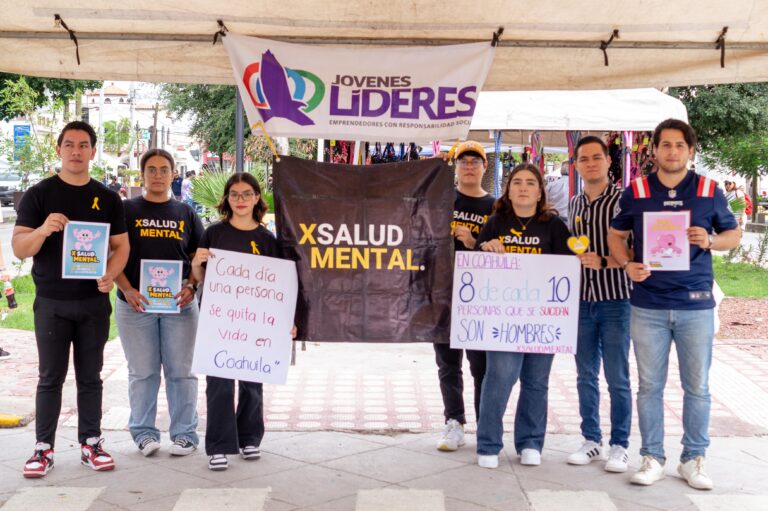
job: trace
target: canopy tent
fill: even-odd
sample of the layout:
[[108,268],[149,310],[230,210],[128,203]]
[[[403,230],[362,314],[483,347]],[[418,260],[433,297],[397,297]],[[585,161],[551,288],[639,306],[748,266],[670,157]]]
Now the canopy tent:
[[[215,2],[207,0],[133,0],[127,3],[101,0],[32,0],[25,2],[4,2],[0,33],[0,71],[64,78],[131,80],[159,82],[234,83],[229,63],[221,44],[211,45],[220,18],[229,30],[246,35],[319,44],[418,45],[489,40],[500,26],[504,30],[485,90],[557,90],[623,88],[708,83],[768,81],[768,2],[757,0],[717,2],[650,0],[641,3],[631,0],[569,2],[565,0],[527,2],[458,0],[447,4],[433,0],[399,0],[351,2],[344,0],[264,0],[256,5],[250,0]],[[78,66],[72,36],[78,38],[80,62]],[[60,27],[53,24],[55,14],[65,22]],[[618,29],[618,37],[610,37]]]
[[652,131],[659,122],[670,117],[688,121],[687,110],[681,101],[655,89],[627,89],[622,90],[552,91],[519,91],[505,92],[487,91],[480,94],[471,125],[469,138],[480,141],[493,139],[493,131],[502,130],[502,144],[528,145],[530,141],[530,131],[540,130],[544,147],[566,147],[565,131],[579,131],[585,135],[590,132],[598,134],[608,131]]

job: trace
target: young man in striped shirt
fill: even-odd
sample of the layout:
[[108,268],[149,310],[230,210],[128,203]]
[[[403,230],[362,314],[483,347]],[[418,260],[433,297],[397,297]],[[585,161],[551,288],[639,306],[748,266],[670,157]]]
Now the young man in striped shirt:
[[[686,122],[669,118],[658,125],[653,136],[653,149],[659,169],[657,173],[635,179],[623,193],[619,201],[620,211],[612,221],[608,239],[611,252],[633,282],[631,297],[631,332],[639,376],[637,407],[642,443],[640,453],[643,457],[640,468],[631,478],[632,484],[649,485],[665,477],[664,426],[663,394],[669,365],[669,354],[673,339],[677,350],[680,378],[684,393],[682,450],[678,472],[692,488],[705,490],[712,489],[714,484],[704,470],[705,451],[709,444],[708,432],[711,400],[708,385],[708,376],[711,363],[714,332],[713,272],[711,250],[729,250],[739,244],[741,233],[723,194],[714,181],[688,170],[688,163],[693,156],[696,144],[696,134]],[[642,260],[644,243],[661,243],[648,232],[644,232],[644,220],[651,218],[645,213],[676,212],[688,212],[689,224],[683,242],[689,245],[689,270],[664,271],[654,270]],[[630,251],[626,242],[631,233],[634,240],[634,250]]]
[[608,229],[616,212],[621,189],[611,183],[608,172],[611,162],[607,145],[598,137],[588,136],[579,140],[575,149],[576,169],[584,183],[584,192],[571,198],[569,208],[569,227],[574,237],[586,236],[589,240],[588,250],[578,256],[582,265],[581,295],[576,360],[581,431],[584,438],[582,447],[567,458],[570,465],[588,465],[592,460],[605,460],[599,416],[599,374],[602,361],[610,395],[611,434],[605,470],[612,472],[626,472],[628,464],[627,448],[631,422],[631,394],[629,377],[630,313],[629,297],[630,283],[617,261],[610,255],[607,243]]

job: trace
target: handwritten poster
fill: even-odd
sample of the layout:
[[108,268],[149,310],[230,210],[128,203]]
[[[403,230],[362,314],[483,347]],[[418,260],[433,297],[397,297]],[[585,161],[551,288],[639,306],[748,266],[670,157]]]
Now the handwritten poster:
[[578,327],[581,268],[576,256],[527,254],[498,254],[486,252],[456,252],[455,257],[450,344],[452,348],[533,353],[575,353]]
[[105,275],[108,256],[110,224],[101,223],[70,221],[65,226],[63,233],[62,278],[67,279],[98,279]]
[[149,301],[144,306],[145,312],[154,313],[179,313],[180,307],[174,297],[180,292],[182,283],[182,261],[158,260],[147,260],[141,259],[140,292]]
[[681,211],[679,212],[644,212],[643,217],[643,263],[653,271],[690,271],[690,245],[688,241],[686,231],[690,225],[690,211]]
[[291,350],[291,330],[293,325],[298,291],[298,280],[295,262],[286,260],[215,249],[211,249],[212,256],[207,263],[193,362],[193,371],[203,374],[247,381],[282,384],[286,382]]

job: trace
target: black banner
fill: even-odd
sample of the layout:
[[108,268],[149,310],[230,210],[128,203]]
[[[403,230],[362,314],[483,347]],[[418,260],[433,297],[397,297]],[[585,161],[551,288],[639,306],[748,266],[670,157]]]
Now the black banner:
[[300,283],[300,294],[297,321],[301,338],[313,341],[370,342],[449,342],[452,282],[453,242],[450,231],[454,198],[453,169],[440,159],[365,166],[329,164],[282,156],[274,167],[276,226],[288,256],[296,260]]

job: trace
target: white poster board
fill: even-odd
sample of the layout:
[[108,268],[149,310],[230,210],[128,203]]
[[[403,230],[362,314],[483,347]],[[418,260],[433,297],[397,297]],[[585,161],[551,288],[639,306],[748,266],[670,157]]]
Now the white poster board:
[[487,252],[458,252],[455,256],[450,344],[452,348],[465,349],[535,353],[575,353],[578,327],[581,266],[575,255],[499,254]]
[[298,291],[298,280],[295,263],[287,260],[215,249],[211,249],[212,256],[207,263],[192,369],[195,373],[247,381],[282,384],[286,382],[291,350],[291,335]]

